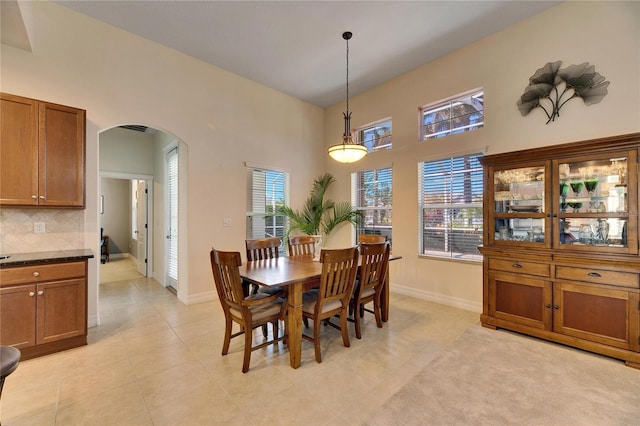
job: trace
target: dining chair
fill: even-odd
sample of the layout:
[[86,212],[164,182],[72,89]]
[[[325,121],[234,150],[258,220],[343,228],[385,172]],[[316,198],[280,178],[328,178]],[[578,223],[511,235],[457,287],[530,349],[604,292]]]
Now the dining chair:
[[[277,236],[272,238],[254,239],[249,239],[245,240],[247,261],[265,260],[270,259],[279,258],[279,247],[281,243],[281,239]],[[269,294],[282,291],[282,289],[278,287],[267,287],[261,288],[257,285],[249,283],[243,281],[243,285],[245,289],[245,295],[249,291],[249,287],[251,287],[250,293],[253,294],[259,291],[262,293],[269,293]]]
[[315,237],[307,235],[290,237],[289,236],[288,242],[288,246],[289,256],[311,255],[315,255]]
[[[249,239],[245,240],[247,260],[252,261],[275,259],[279,258],[279,248],[282,240],[278,237],[271,237],[273,238],[253,239]],[[245,291],[245,295],[251,293],[249,294],[261,293],[272,294],[286,291],[282,287],[273,287],[259,286],[253,283],[245,282],[243,279],[243,290]],[[264,337],[267,337],[268,332],[266,324],[262,327]]]
[[[286,304],[282,293],[275,293],[270,295],[261,293],[245,296],[243,292],[240,273],[241,259],[239,252],[233,252],[219,251],[212,248],[210,254],[211,263],[215,284],[225,317],[225,334],[222,351],[222,355],[227,355],[231,339],[244,334],[244,357],[242,370],[245,374],[249,369],[250,360],[252,351],[262,348],[270,344],[276,344],[285,337],[279,337],[278,320],[284,318]],[[273,335],[272,340],[267,339],[262,343],[253,347],[253,329],[268,324],[272,323]],[[240,331],[232,334],[234,322],[240,325]]]
[[247,260],[250,261],[278,258],[279,256],[279,247],[281,243],[281,239],[277,237],[272,238],[250,239],[245,240]]
[[[353,320],[355,325],[356,337],[361,340],[361,321],[364,316],[364,311],[375,314],[376,323],[378,328],[382,328],[381,311],[381,296],[389,261],[390,251],[390,246],[387,242],[370,244],[361,242],[360,247],[361,264],[359,278],[356,280],[355,289],[351,298],[349,311],[353,313]],[[364,305],[373,302],[373,310],[366,309]]]
[[[348,308],[355,281],[359,255],[357,247],[343,249],[321,249],[320,260],[322,269],[319,289],[303,292],[302,309],[303,318],[313,319],[313,337],[303,334],[302,338],[314,342],[316,362],[321,363],[320,328],[321,322],[341,330],[344,347],[350,347],[347,325]],[[340,327],[324,319],[328,320],[336,314],[340,317]]]
[[361,243],[383,243],[387,241],[386,236],[382,235],[368,234],[359,234],[358,238],[358,242]]

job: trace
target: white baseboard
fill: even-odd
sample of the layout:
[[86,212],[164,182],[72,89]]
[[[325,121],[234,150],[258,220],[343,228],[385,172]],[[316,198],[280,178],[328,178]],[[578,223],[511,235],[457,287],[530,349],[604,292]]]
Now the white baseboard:
[[90,328],[95,327],[99,325],[99,316],[97,315],[89,315],[87,319],[87,324],[88,328]]
[[205,302],[218,299],[216,291],[210,291],[188,296],[178,290],[177,298],[183,303],[188,305]]
[[391,283],[390,290],[391,292],[405,295],[457,308],[473,312],[482,313],[482,302],[478,302],[460,298],[444,295],[437,293],[413,288]]

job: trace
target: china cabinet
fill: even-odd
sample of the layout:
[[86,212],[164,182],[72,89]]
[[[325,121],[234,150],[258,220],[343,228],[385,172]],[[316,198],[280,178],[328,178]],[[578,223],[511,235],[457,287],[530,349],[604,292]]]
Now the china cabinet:
[[0,205],[4,206],[74,208],[85,208],[85,126],[86,114],[84,110],[9,94],[0,93],[1,112],[0,129]]
[[640,368],[640,263],[638,239],[638,151],[640,147],[640,133],[636,133],[521,151],[486,156],[480,159],[484,169],[484,228],[483,245],[480,250],[484,256],[482,325],[491,328],[504,328],[622,359],[630,366]]

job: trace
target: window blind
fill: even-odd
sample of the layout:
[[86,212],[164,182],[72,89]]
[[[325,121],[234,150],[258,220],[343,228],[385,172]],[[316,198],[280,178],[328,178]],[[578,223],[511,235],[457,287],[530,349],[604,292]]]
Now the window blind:
[[169,283],[172,287],[177,288],[178,272],[178,148],[176,147],[167,152],[167,165],[168,211],[169,222],[168,243],[167,276]]
[[477,247],[482,241],[483,219],[483,180],[482,167],[478,160],[481,154],[474,154],[419,163],[419,221],[420,225],[419,234],[420,254],[480,261],[481,257]]
[[282,238],[286,235],[287,227],[287,222],[284,216],[273,214],[279,206],[288,205],[289,189],[289,174],[281,171],[252,168],[247,168],[247,221],[246,225],[247,239],[256,239],[276,237]]
[[390,243],[392,238],[392,167],[379,169],[370,170],[352,173],[352,192],[351,196],[352,200],[352,205],[363,213],[363,220],[356,228],[356,244],[358,235],[365,234],[385,235]]

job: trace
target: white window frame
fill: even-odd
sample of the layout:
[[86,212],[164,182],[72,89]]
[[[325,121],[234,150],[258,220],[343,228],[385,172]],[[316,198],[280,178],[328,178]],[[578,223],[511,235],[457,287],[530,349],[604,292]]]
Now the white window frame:
[[[419,137],[421,141],[439,138],[453,134],[458,133],[476,130],[484,127],[484,93],[483,88],[479,88],[425,105],[419,108]],[[455,119],[466,116],[469,117],[475,113],[454,115],[453,108],[461,104],[468,105],[472,103],[482,107],[482,117],[480,121],[471,123],[456,123]],[[435,131],[427,128],[434,123],[425,124],[425,116],[436,113],[444,110],[449,110],[448,118],[437,122],[448,124],[445,129]]]
[[[354,239],[356,244],[358,243],[357,239],[359,234],[369,233],[379,235],[386,235],[387,241],[392,242],[392,230],[393,226],[392,217],[393,191],[393,166],[384,168],[367,170],[351,173],[351,198],[352,206],[363,213],[364,219],[360,225],[354,228]],[[364,179],[370,176],[376,180],[370,182],[372,195],[368,197],[364,192],[368,190],[363,187]],[[384,202],[387,195],[382,192],[386,190],[387,182],[390,188],[389,202]],[[367,218],[372,215],[372,222],[369,226]],[[387,224],[379,223],[382,216],[383,220],[388,220]],[[383,180],[375,178],[381,173],[383,173]],[[365,202],[365,198],[369,198],[370,203]]]
[[[270,215],[274,207],[281,204],[289,205],[290,187],[290,176],[289,172],[266,166],[247,164],[247,202],[246,225],[246,239],[256,239],[276,237],[282,238],[283,242],[280,247],[280,254],[284,255],[284,238],[287,234],[289,226],[288,219],[280,215],[276,216]],[[276,197],[271,196],[275,191]],[[277,177],[273,178],[274,173]]]
[[[483,213],[483,179],[482,166],[474,159],[483,155],[482,150],[474,150],[472,154],[454,154],[436,159],[425,160],[418,163],[418,245],[418,255],[422,257],[431,257],[445,259],[478,262],[482,262],[482,256],[476,248],[482,243],[484,222]],[[449,167],[441,172],[433,172],[428,175],[424,165],[446,165],[448,161]],[[454,167],[455,163],[466,158],[470,159],[472,163],[472,168],[464,168]],[[432,211],[432,223],[425,223],[427,211]],[[464,184],[465,175],[472,174],[469,187]],[[426,187],[433,187],[432,200],[428,200],[429,192]],[[430,236],[433,240],[430,248],[425,244]],[[471,196],[472,200],[459,199],[462,191],[462,198]],[[439,250],[432,248],[441,244],[443,248]],[[473,214],[463,214],[471,209]],[[471,246],[475,246],[475,250],[467,250]],[[435,184],[443,185],[439,188],[435,188]],[[461,177],[463,184],[459,185]],[[441,236],[442,242],[437,241]]]
[[[360,127],[354,132],[356,141],[367,148],[368,153],[379,151],[392,148],[392,119],[389,117]],[[390,130],[381,136],[375,136],[373,137],[370,135],[378,130],[383,131],[386,127]],[[384,138],[388,138],[388,140],[382,140],[379,145],[378,142]]]

